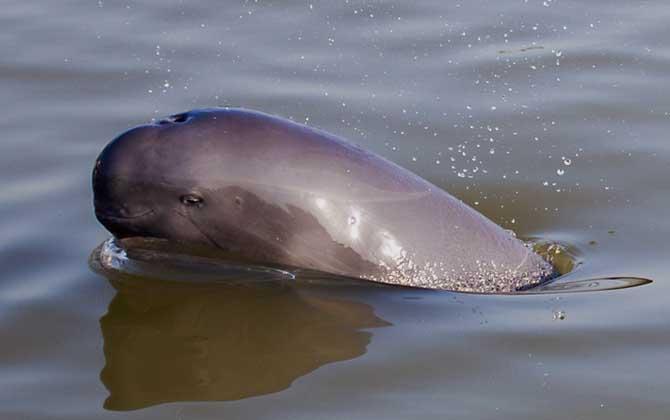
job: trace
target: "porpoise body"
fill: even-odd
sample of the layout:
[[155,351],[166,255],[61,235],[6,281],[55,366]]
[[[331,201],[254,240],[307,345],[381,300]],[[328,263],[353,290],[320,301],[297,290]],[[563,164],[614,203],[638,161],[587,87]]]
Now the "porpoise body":
[[552,267],[520,240],[453,196],[402,167],[329,133],[264,113],[243,109],[215,108],[194,110],[130,129],[108,144],[97,159],[93,173],[94,204],[97,219],[118,238],[139,236],[161,238],[187,245],[215,247],[236,258],[254,264],[300,268],[400,285],[478,292],[510,292],[539,283],[552,274]]

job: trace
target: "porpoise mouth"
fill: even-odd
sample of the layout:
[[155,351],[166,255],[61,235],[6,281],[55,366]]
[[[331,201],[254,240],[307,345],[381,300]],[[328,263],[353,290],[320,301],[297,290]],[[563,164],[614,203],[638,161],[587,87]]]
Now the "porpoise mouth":
[[135,219],[141,218],[150,215],[154,213],[154,209],[149,209],[144,211],[132,214],[122,215],[117,213],[113,214],[101,211],[97,211],[96,214],[99,218],[106,219],[114,221],[119,221]]
[[120,238],[135,236],[143,236],[144,230],[141,226],[146,224],[144,221],[155,213],[153,209],[144,210],[133,213],[114,211],[104,211],[100,210],[96,210],[96,217],[115,237]]

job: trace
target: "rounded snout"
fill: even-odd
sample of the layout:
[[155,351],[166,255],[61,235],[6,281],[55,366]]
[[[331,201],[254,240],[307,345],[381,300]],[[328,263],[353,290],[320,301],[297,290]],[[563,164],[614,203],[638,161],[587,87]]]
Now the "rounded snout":
[[150,200],[143,197],[142,191],[122,180],[106,179],[95,173],[94,178],[94,205],[96,218],[112,233],[117,237],[141,236],[144,224],[153,218],[156,211]]
[[118,237],[130,236],[135,233],[133,227],[143,219],[150,217],[154,212],[154,207],[145,191],[142,183],[137,181],[142,179],[142,174],[145,164],[145,158],[156,136],[156,128],[149,125],[134,128],[125,132],[110,142],[104,149],[96,160],[92,175],[95,213],[99,221],[111,232]]

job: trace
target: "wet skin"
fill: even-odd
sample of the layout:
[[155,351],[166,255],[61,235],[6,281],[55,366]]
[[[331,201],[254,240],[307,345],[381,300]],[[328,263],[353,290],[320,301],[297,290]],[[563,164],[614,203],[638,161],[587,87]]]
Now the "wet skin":
[[252,263],[304,268],[387,283],[478,292],[507,292],[539,282],[551,274],[551,267],[519,240],[459,200],[414,174],[381,157],[328,133],[256,111],[222,108],[195,110],[131,129],[114,139],[102,152],[96,162],[93,177],[96,217],[107,229],[119,238],[138,236],[162,238],[188,245],[215,247],[236,259]]

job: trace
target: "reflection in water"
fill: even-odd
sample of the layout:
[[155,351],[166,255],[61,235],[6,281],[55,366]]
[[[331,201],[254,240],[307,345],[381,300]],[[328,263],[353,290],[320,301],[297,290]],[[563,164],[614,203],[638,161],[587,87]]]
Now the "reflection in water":
[[349,301],[311,296],[307,291],[278,284],[248,286],[217,284],[194,284],[109,278],[117,292],[101,322],[106,363],[100,377],[110,393],[104,405],[109,410],[131,410],[172,401],[233,400],[280,391],[289,387],[294,380],[328,363],[355,358],[365,353],[372,333],[360,330],[390,325],[376,316],[369,305]]

